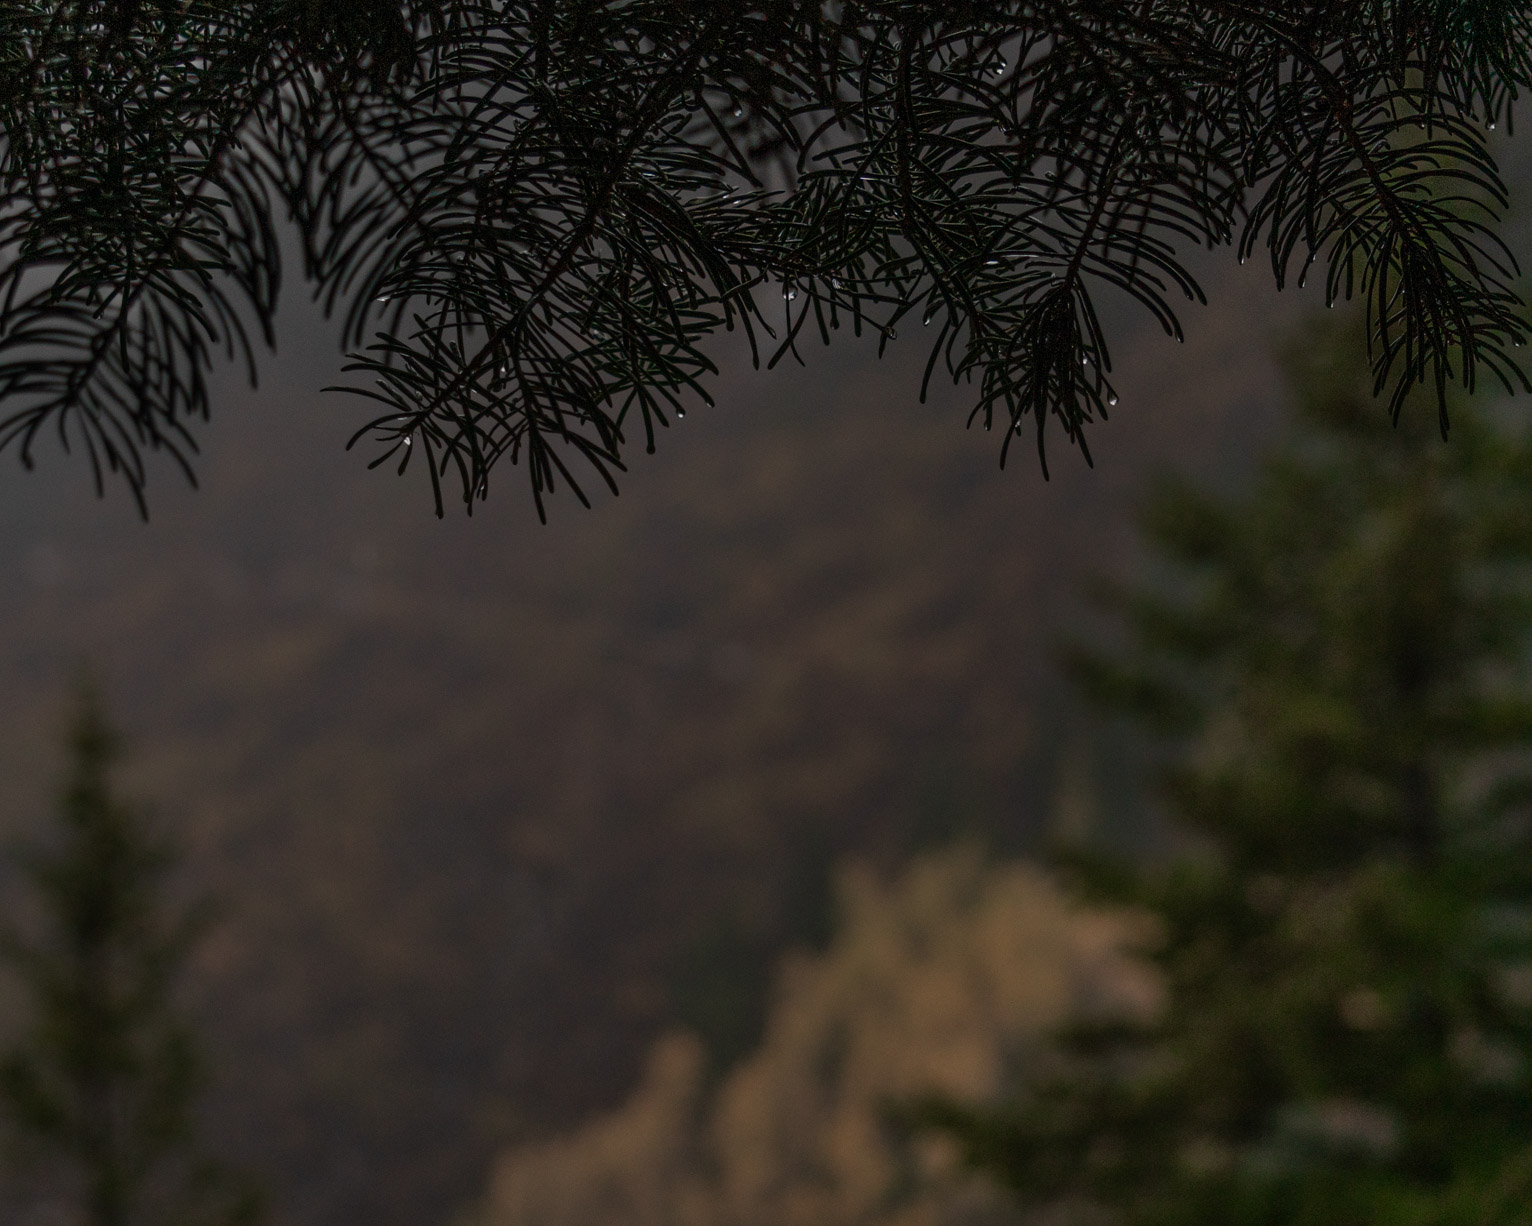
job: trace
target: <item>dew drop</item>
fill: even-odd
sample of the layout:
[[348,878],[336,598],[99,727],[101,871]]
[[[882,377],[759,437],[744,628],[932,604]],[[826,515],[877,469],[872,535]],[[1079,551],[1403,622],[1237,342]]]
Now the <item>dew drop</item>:
[[743,114],[743,107],[736,105],[732,111],[732,116],[735,118],[740,118]]
[[412,447],[412,439],[410,436],[406,436],[403,441],[405,447]]
[[1119,398],[1117,394],[1114,392],[1108,395],[1108,404],[1111,406],[1117,406]]
[[684,418],[685,414],[685,410],[681,408],[676,409],[678,419]]
[[784,299],[790,302],[796,299],[798,290],[794,287],[785,287],[783,293]]
[[1493,131],[1496,129],[1496,122],[1492,121],[1488,123],[1488,130]]
[[889,327],[886,334],[888,340],[892,340],[897,339],[897,332],[895,328]]
[[997,258],[991,258],[986,261],[986,266],[993,267],[999,266],[1001,264],[1001,260]]

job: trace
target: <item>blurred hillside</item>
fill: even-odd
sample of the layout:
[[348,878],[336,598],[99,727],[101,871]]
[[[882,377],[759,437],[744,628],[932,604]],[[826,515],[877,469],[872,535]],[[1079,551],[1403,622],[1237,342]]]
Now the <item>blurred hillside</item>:
[[751,1046],[776,954],[825,934],[827,867],[848,852],[882,863],[966,829],[1010,850],[1035,840],[1078,753],[1079,724],[1051,665],[1056,638],[1077,621],[1079,581],[1128,558],[1134,504],[1147,474],[1170,464],[1234,478],[1277,419],[1278,392],[1261,316],[1272,300],[1226,281],[1180,347],[1157,334],[1118,331],[1119,413],[1093,434],[1094,472],[1057,442],[1047,485],[1025,449],[998,473],[996,436],[964,431],[961,397],[914,400],[924,353],[905,341],[882,364],[849,347],[765,376],[728,373],[717,410],[692,412],[593,514],[562,496],[539,528],[517,470],[501,470],[486,513],[435,522],[420,484],[372,472],[340,448],[363,411],[312,391],[336,375],[320,327],[295,317],[259,394],[229,386],[209,430],[201,492],[183,493],[164,469],[147,527],[120,494],[95,503],[79,465],[1,478],[0,757],[12,826],[41,811],[57,760],[55,732],[76,662],[94,660],[138,755],[132,784],[187,834],[194,878],[223,897],[229,913],[199,966],[199,992],[220,1084],[209,1105],[211,1133],[231,1159],[268,1175],[281,1222],[427,1226],[447,1219],[505,1145],[562,1129],[626,1096],[653,1037],[679,1022],[705,1035],[715,1068]]
[[639,1086],[623,1107],[565,1137],[509,1151],[498,1160],[488,1192],[469,1222],[481,1226],[955,1226],[1015,1220],[999,1189],[963,1172],[947,1139],[897,1126],[897,1106],[933,1092],[970,1102],[996,1099],[1036,1056],[1049,1032],[1069,1018],[1151,1015],[1159,1003],[1160,984],[1123,948],[1132,929],[1125,915],[1081,912],[1036,869],[1016,861],[988,865],[973,845],[920,855],[892,882],[855,864],[841,874],[835,939],[822,956],[793,956],[782,966],[760,1046],[714,1087],[705,1087],[697,1041],[683,1030],[656,1043]]

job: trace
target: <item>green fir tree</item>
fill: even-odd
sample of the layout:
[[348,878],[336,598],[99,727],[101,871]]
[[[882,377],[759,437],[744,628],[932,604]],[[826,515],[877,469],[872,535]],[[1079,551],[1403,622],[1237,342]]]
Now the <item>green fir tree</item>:
[[256,1198],[197,1152],[192,1108],[203,1077],[194,1037],[175,1007],[176,985],[201,929],[205,908],[174,906],[167,890],[174,857],[168,842],[152,833],[145,813],[116,795],[110,773],[121,751],[93,689],[84,687],[69,735],[69,766],[48,837],[20,855],[21,876],[31,893],[28,919],[9,934],[2,949],[30,1013],[20,1034],[0,1060],[0,1111],[13,1136],[31,1209],[83,1226],[170,1226],[174,1223],[227,1226],[254,1220]]
[[970,1159],[1063,1220],[1158,1226],[1496,1224],[1532,1219],[1532,684],[1532,441],[1490,411],[1460,408],[1449,445],[1407,419],[1394,430],[1335,334],[1312,333],[1294,363],[1302,406],[1293,435],[1246,492],[1226,499],[1181,482],[1161,492],[1147,520],[1161,581],[1112,593],[1128,632],[1120,652],[1077,660],[1087,690],[1113,710],[1129,714],[1166,746],[1165,807],[1178,836],[1175,853],[1148,864],[1092,863],[1082,878],[1103,897],[1143,908],[1155,921],[1145,952],[1163,974],[1165,1004],[1151,1016],[1089,1019],[1066,1034],[1054,1062],[1001,1111],[933,1110],[964,1139]]

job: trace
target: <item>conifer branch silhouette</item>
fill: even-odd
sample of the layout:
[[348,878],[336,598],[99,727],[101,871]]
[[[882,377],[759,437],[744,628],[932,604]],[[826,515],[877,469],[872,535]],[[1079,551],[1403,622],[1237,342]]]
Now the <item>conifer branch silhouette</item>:
[[118,475],[144,507],[147,452],[165,451],[193,478],[197,425],[209,412],[208,372],[221,355],[255,369],[277,313],[283,225],[296,230],[308,289],[343,324],[350,389],[378,407],[354,439],[379,464],[426,468],[438,514],[452,485],[470,512],[500,461],[522,462],[540,513],[559,484],[581,497],[590,473],[612,488],[639,438],[647,451],[691,398],[707,401],[720,333],[741,330],[759,361],[780,362],[843,328],[890,342],[907,316],[932,325],[923,395],[937,369],[975,391],[973,421],[1002,425],[1001,462],[1029,416],[1044,467],[1051,422],[1089,458],[1085,433],[1117,400],[1099,297],[1122,292],[1179,338],[1178,303],[1203,300],[1184,259],[1194,246],[1266,249],[1276,284],[1322,274],[1326,299],[1364,298],[1375,391],[1397,416],[1413,387],[1434,388],[1444,430],[1449,383],[1528,388],[1514,351],[1529,331],[1514,258],[1494,232],[1507,195],[1488,142],[1529,80],[1532,13],[1506,0],[1468,6],[1437,0],[1297,4],[1054,0],[1044,3],[613,0],[345,0],[9,0],[0,7],[0,443],[29,464],[45,430],[86,455],[99,483]]

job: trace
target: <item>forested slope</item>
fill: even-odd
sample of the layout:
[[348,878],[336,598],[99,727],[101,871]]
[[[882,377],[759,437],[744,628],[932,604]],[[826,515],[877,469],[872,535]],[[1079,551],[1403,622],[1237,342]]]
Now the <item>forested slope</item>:
[[1124,557],[1144,475],[1168,463],[1233,473],[1275,421],[1278,389],[1260,338],[1264,298],[1194,318],[1185,347],[1145,333],[1123,340],[1118,416],[1094,432],[1095,471],[1059,448],[1046,485],[1024,451],[1000,474],[988,439],[963,432],[960,400],[915,403],[922,351],[902,341],[882,364],[848,348],[805,369],[729,379],[720,408],[689,413],[611,499],[589,514],[563,497],[542,529],[512,478],[475,519],[432,520],[426,494],[339,453],[357,407],[310,393],[330,375],[309,321],[295,320],[265,387],[220,397],[199,493],[180,493],[166,471],[146,527],[126,503],[60,493],[79,465],[1,479],[0,755],[13,825],[42,806],[69,672],[94,660],[137,751],[134,781],[187,836],[195,881],[218,891],[228,910],[197,971],[218,1078],[211,1123],[232,1157],[269,1175],[279,1222],[438,1223],[481,1186],[489,1156],[508,1141],[545,1134],[623,1097],[654,1034],[678,1018],[704,1031],[721,1060],[747,1045],[775,953],[821,931],[825,868],[848,850],[887,860],[965,827],[1023,847],[1047,820],[1074,728],[1050,659],[1083,577]]

